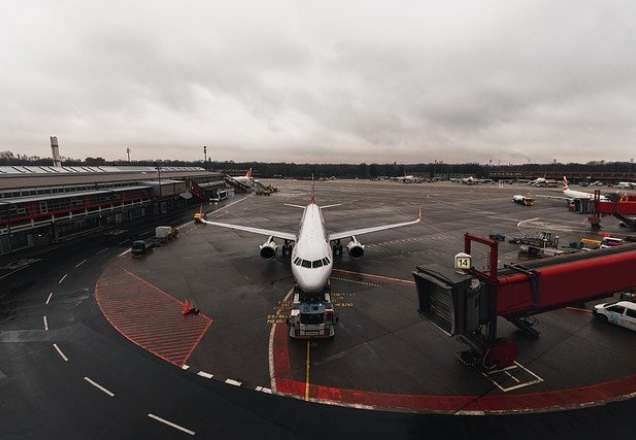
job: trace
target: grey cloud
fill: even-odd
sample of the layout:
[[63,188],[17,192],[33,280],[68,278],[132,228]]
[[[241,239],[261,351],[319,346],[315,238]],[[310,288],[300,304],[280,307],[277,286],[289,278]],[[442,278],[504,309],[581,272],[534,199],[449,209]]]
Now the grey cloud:
[[340,161],[521,161],[614,159],[623,161],[634,155],[636,88],[634,2],[514,1],[398,2],[211,2],[207,1],[161,2],[14,1],[0,19],[0,148],[46,156],[48,135],[59,135],[64,154],[71,156],[100,155],[113,159],[123,157],[125,145],[132,145],[134,158],[200,158],[200,145],[209,145],[215,158],[241,160]]

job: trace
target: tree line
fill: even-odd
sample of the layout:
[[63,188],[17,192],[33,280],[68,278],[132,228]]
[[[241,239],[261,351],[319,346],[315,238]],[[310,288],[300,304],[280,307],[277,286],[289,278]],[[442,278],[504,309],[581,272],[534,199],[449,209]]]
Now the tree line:
[[[282,162],[267,162],[203,161],[164,160],[116,161],[108,161],[101,157],[87,157],[83,160],[63,157],[63,165],[74,166],[164,166],[198,166],[213,171],[222,171],[240,175],[252,167],[255,176],[267,178],[276,177],[309,178],[313,175],[318,178],[351,178],[372,179],[382,177],[395,177],[407,175],[413,175],[425,178],[439,176],[448,177],[469,175],[481,178],[487,178],[494,172],[546,173],[553,172],[635,172],[633,161],[617,162],[596,161],[585,163],[554,163],[542,164],[498,165],[471,163],[450,164],[441,162],[410,164],[384,163],[337,164],[333,163],[317,164],[302,164]],[[48,166],[52,165],[52,159],[16,154],[9,151],[0,152],[0,166],[15,165]]]

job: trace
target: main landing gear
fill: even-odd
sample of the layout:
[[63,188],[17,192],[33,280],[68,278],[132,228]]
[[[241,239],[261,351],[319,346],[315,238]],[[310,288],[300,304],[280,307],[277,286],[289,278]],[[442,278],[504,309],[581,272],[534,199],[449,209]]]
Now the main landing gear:
[[343,247],[340,241],[340,239],[336,240],[335,240],[332,246],[333,254],[335,256],[342,256],[343,254]]
[[292,252],[292,245],[290,241],[291,240],[285,240],[283,245],[282,248],[282,255],[285,256],[291,256]]

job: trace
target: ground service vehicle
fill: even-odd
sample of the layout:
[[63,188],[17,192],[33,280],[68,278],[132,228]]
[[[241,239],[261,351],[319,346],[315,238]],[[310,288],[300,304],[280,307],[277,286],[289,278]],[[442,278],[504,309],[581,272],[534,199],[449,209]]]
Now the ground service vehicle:
[[170,226],[159,226],[155,228],[155,238],[159,240],[164,243],[171,239],[175,238],[178,234],[178,230],[174,227]]
[[133,256],[140,256],[145,254],[151,249],[155,246],[155,242],[151,240],[137,240],[132,243],[131,252]]
[[602,321],[607,322],[636,331],[636,303],[628,301],[620,301],[615,303],[611,303],[599,304],[594,307],[593,313],[596,318]]
[[313,295],[309,298],[299,289],[295,289],[292,307],[288,320],[289,336],[292,338],[327,338],[335,336],[335,324],[337,321],[334,308],[328,291],[322,294]]

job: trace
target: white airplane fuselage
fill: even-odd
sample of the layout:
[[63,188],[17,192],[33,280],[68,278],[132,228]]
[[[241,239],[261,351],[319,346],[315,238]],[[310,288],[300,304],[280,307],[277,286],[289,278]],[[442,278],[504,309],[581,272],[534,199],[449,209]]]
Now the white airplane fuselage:
[[[297,284],[305,293],[320,293],[326,286],[332,270],[333,260],[333,251],[325,228],[324,219],[320,207],[314,203],[310,203],[305,209],[300,224],[297,241],[292,251],[291,260],[292,273]],[[299,258],[301,264],[297,264]]]

